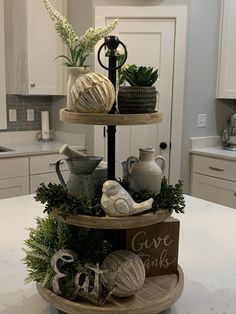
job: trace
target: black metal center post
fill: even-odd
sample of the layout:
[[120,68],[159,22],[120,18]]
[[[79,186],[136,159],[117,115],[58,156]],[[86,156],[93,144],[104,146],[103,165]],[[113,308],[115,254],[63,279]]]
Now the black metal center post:
[[[116,73],[117,69],[121,67],[125,62],[127,58],[127,52],[126,48],[122,42],[121,43],[117,36],[107,36],[104,43],[99,49],[98,52],[98,61],[102,67],[108,70],[108,77],[112,83],[116,91]],[[107,132],[108,136],[107,147],[108,174],[107,176],[108,180],[115,180],[115,149],[116,143],[115,139],[116,127],[115,125],[108,125]],[[120,43],[125,51],[125,56],[123,62],[117,67],[117,58],[118,54],[117,49]],[[101,50],[105,45],[108,49],[105,55],[108,59],[108,67],[104,66],[101,62],[100,58],[100,54]],[[116,106],[116,101],[115,101],[112,108],[109,113],[114,114],[118,113]]]

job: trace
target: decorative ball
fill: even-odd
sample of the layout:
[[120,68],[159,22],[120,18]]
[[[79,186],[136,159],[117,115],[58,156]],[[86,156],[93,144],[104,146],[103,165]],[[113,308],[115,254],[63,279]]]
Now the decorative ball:
[[97,73],[92,72],[83,75],[78,78],[73,85],[71,89],[71,97],[76,110],[82,113],[108,113],[111,109],[114,103],[115,99],[115,90],[113,85],[111,81],[106,77],[102,75]]
[[103,286],[109,291],[110,291],[114,288],[112,295],[119,297],[125,297],[133,295],[141,288],[145,280],[145,270],[144,265],[140,257],[136,254],[130,251],[126,250],[118,250],[113,252],[106,256],[101,266],[102,269],[107,270],[101,276],[101,281]]

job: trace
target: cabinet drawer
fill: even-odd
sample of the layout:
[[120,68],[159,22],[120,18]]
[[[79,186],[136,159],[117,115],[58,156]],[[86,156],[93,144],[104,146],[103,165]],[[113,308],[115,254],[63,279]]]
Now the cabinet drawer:
[[20,178],[15,178],[0,180],[0,199],[14,197],[29,194],[29,177],[22,177]]
[[192,158],[192,166],[193,172],[219,178],[236,182],[236,161],[227,160],[223,159],[209,157],[203,156],[193,155]]
[[[31,156],[30,159],[30,174],[38,174],[42,173],[55,172],[55,164],[58,160],[62,159],[62,156],[59,154],[46,154],[48,155]],[[68,170],[68,168],[65,160],[62,160],[60,168],[63,172],[63,170]]]
[[26,157],[20,157],[16,158],[6,158],[0,159],[0,179],[10,178],[23,177],[28,176],[29,174],[28,158]]
[[202,199],[210,201],[227,206],[234,208],[236,208],[236,182],[227,181],[225,180],[194,173],[192,176],[191,195]]
[[[35,193],[40,184],[43,183],[47,186],[50,182],[53,183],[59,184],[60,183],[58,177],[56,173],[47,173],[45,174],[38,174],[30,176],[30,194]],[[62,175],[66,183],[68,181],[69,173],[71,172],[67,171],[61,171]]]

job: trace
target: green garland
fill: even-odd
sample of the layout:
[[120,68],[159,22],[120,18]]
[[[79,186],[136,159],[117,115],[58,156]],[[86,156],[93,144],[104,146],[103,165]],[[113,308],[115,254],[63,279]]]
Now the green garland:
[[[46,205],[44,212],[50,213],[56,207],[58,215],[65,218],[71,215],[79,214],[93,216],[106,216],[101,206],[100,201],[102,194],[101,185],[96,192],[96,197],[92,200],[84,198],[76,198],[68,194],[67,190],[60,185],[50,183],[47,187],[43,183],[37,188],[35,199]],[[146,200],[151,197],[153,197],[154,201],[151,211],[155,212],[161,209],[165,209],[171,211],[173,210],[177,213],[183,213],[185,205],[183,194],[183,183],[180,181],[174,186],[168,184],[166,178],[162,178],[161,191],[159,195],[146,191],[135,191],[129,188],[127,182],[123,180],[117,180],[130,194],[135,201],[139,203]]]

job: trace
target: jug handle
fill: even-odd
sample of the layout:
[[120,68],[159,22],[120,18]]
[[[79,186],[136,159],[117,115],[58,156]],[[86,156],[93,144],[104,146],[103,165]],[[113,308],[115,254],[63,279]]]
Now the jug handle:
[[126,163],[127,161],[127,170],[129,175],[131,175],[131,165],[133,162],[137,162],[139,159],[135,156],[131,156],[127,159]]
[[163,156],[159,155],[158,155],[156,156],[155,157],[155,161],[159,160],[158,159],[162,160],[161,167],[162,172],[164,172],[165,168],[165,160]]
[[229,134],[227,129],[226,128],[223,132],[223,141],[226,142],[229,140]]
[[55,165],[56,172],[60,182],[63,187],[66,188],[66,184],[60,170],[60,166],[61,162],[63,159],[61,159],[57,161]]

